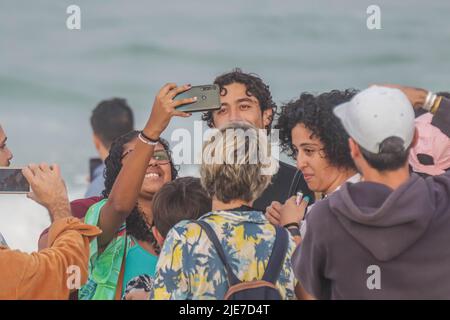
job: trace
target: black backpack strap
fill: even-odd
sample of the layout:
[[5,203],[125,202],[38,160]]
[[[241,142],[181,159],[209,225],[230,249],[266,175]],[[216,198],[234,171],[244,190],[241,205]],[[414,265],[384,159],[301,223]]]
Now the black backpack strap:
[[263,276],[263,280],[267,281],[275,285],[277,280],[278,279],[282,269],[287,251],[289,242],[288,231],[284,228],[276,225],[276,236],[272,251],[267,267]]
[[226,269],[228,278],[229,284],[230,287],[237,284],[241,283],[241,281],[237,278],[228,262],[227,261],[223,248],[217,236],[212,228],[209,224],[204,221],[201,221],[197,220],[195,221],[191,221],[199,225],[206,233],[208,237],[213,244],[220,258]]

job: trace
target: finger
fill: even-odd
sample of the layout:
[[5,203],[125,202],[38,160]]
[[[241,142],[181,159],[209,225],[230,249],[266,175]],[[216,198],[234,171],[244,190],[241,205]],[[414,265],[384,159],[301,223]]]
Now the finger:
[[30,185],[33,185],[34,183],[34,175],[32,171],[29,167],[26,167],[22,169],[22,173]]
[[277,211],[279,211],[277,212],[281,211],[283,205],[279,202],[276,201],[272,203],[272,208]]
[[271,224],[275,224],[274,221],[275,223],[275,219],[267,212],[266,211],[265,216],[267,219]]
[[281,206],[281,203],[277,201],[272,201],[270,206],[272,207],[275,206]]
[[35,177],[36,173],[36,171],[37,173],[39,166],[33,163],[31,164],[30,164],[27,166]]
[[300,204],[299,209],[306,210],[307,207],[310,201],[310,197],[309,196],[305,196],[302,200]]
[[278,220],[281,218],[281,211],[277,210],[274,208],[269,208],[268,213],[269,211],[270,216],[271,215]]
[[26,194],[27,198],[32,199],[30,200],[36,201],[36,197],[34,193],[35,192],[30,192]]
[[275,225],[280,225],[280,221],[276,219],[275,219],[271,216],[269,215],[267,218],[271,224],[277,226]]
[[176,109],[173,113],[174,116],[185,117],[190,117],[192,114],[180,111],[176,111]]
[[292,196],[285,202],[288,203],[296,204],[296,202],[297,196]]
[[280,213],[272,208],[269,208],[267,211],[267,213],[275,219],[278,220],[280,220],[281,216]]
[[40,170],[44,172],[48,172],[50,169],[47,163],[41,163],[39,166]]
[[299,206],[298,207],[300,211],[301,209],[303,213],[301,219],[299,220],[303,220],[305,216],[306,210],[307,206],[308,208],[309,200],[310,202],[309,196],[305,196]]
[[174,100],[173,102],[173,106],[176,107],[187,104],[193,103],[197,101],[199,99],[196,97],[192,97],[194,98],[187,98],[179,100]]
[[172,99],[177,95],[181,93],[190,90],[192,86],[189,84],[184,85],[179,87],[177,87],[169,91],[167,95],[169,97]]
[[166,96],[170,90],[177,87],[178,86],[174,83],[167,83],[161,88],[157,95],[160,97]]
[[35,173],[35,182],[38,183],[43,181],[41,180],[45,180],[46,175],[48,172],[49,171],[48,166],[46,163],[39,163],[41,164],[37,165]]
[[57,176],[61,176],[61,173],[59,165],[55,164],[53,164],[51,165],[51,169]]

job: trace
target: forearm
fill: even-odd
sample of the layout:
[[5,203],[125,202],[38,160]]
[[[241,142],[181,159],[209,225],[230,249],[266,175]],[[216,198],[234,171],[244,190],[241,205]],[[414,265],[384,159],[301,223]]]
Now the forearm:
[[62,219],[67,218],[72,216],[69,202],[67,198],[61,198],[48,206],[47,208],[49,212],[50,218],[52,223],[60,219]]
[[450,99],[443,97],[442,98],[442,99],[437,107],[435,112],[431,124],[440,129],[443,133],[450,137]]
[[154,146],[146,144],[138,139],[133,152],[128,156],[130,157],[123,166],[116,180],[115,181],[107,202],[101,210],[100,218],[98,225],[103,231],[102,235],[97,239],[100,246],[106,246],[111,240],[116,235],[117,231],[131,213],[137,202],[138,198],[149,162],[153,154]]
[[113,206],[113,208],[117,213],[126,215],[127,216],[135,206],[138,198],[149,162],[153,154],[154,146],[145,144],[138,139],[134,151],[129,156],[128,160],[121,169],[119,175],[115,181],[108,199],[108,204]]
[[[77,219],[61,219],[53,224],[50,231],[52,246],[38,253],[28,254],[10,250],[0,251],[0,269],[4,271],[1,275],[0,298],[27,299],[67,299],[72,285],[81,285],[87,280],[87,268],[89,253],[89,238],[96,235],[100,232],[96,227],[85,225]],[[72,275],[74,281],[69,281]]]

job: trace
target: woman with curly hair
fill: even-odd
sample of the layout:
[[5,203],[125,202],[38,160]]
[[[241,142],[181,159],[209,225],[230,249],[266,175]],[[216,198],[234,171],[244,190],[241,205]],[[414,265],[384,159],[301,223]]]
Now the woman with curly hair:
[[106,173],[104,199],[89,208],[85,219],[87,223],[100,227],[102,234],[92,241],[89,264],[89,280],[79,291],[79,298],[89,300],[99,299],[104,300],[120,299],[129,280],[143,274],[154,276],[159,249],[157,243],[151,231],[152,217],[152,203],[154,195],[166,183],[176,178],[177,172],[172,163],[168,145],[160,136],[173,116],[187,117],[191,115],[174,109],[181,105],[194,102],[195,98],[172,100],[176,95],[189,89],[190,85],[179,87],[171,83],[162,87],[155,99],[150,117],[145,127],[141,132],[133,131],[119,138],[112,145],[109,156],[106,160]]
[[[316,96],[308,93],[301,94],[300,98],[283,106],[278,122],[275,128],[280,130],[279,134],[282,149],[295,159],[297,167],[301,171],[308,186],[319,198],[328,196],[346,182],[354,182],[359,181],[360,177],[352,160],[348,144],[349,137],[338,118],[333,113],[334,107],[351,99],[358,91],[350,89],[345,91],[333,90]],[[274,224],[288,225],[298,229],[304,215],[303,211],[297,209],[294,198],[288,199],[284,205],[276,203],[266,210],[266,216]]]

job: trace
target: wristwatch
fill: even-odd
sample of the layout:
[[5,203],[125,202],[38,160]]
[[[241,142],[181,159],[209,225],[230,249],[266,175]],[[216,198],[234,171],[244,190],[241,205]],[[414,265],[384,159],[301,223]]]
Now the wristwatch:
[[294,237],[299,236],[299,237],[301,236],[300,231],[300,229],[298,227],[294,226],[292,227],[287,228],[287,229],[291,234]]

